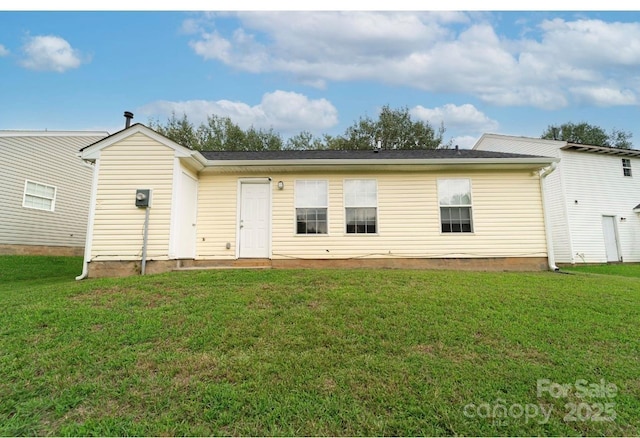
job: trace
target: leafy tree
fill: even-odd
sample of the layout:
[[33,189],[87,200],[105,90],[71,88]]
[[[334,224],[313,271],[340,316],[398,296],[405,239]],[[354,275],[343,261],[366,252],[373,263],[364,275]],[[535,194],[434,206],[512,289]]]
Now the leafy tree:
[[150,121],[150,127],[159,133],[166,137],[183,146],[193,149],[197,149],[199,144],[194,127],[188,120],[186,115],[183,114],[182,118],[178,119],[174,111],[165,124],[162,124],[158,121]]
[[407,107],[394,110],[384,105],[376,121],[368,117],[361,118],[346,130],[345,135],[339,138],[330,139],[329,148],[334,149],[343,149],[366,150],[375,147],[379,144],[382,149],[433,149],[451,146],[443,144],[443,135],[445,131],[443,124],[437,131],[427,122],[413,120]]
[[280,136],[271,129],[267,131],[251,127],[245,131],[236,124],[228,117],[222,117],[215,115],[209,116],[206,123],[201,123],[197,129],[189,122],[185,114],[180,120],[174,112],[165,124],[155,121],[150,121],[150,127],[163,135],[179,144],[195,150],[206,151],[245,151],[278,150],[282,149],[283,142]]
[[208,117],[206,123],[202,123],[196,129],[188,120],[185,113],[180,119],[173,113],[166,123],[150,121],[150,127],[177,143],[195,150],[206,151],[243,151],[328,149],[339,150],[370,150],[379,144],[382,149],[435,149],[439,147],[450,147],[450,144],[443,144],[444,125],[435,130],[428,122],[413,120],[407,107],[394,110],[385,105],[376,120],[365,116],[347,128],[343,136],[333,136],[326,134],[319,138],[314,137],[309,131],[303,131],[288,139],[285,145],[280,135],[271,129],[265,130],[252,127],[243,130],[228,117],[213,115]]
[[620,131],[622,130],[613,129],[610,135],[610,141],[613,147],[625,149],[632,149],[633,145],[630,140],[632,136],[631,132]]
[[207,123],[202,123],[197,129],[198,145],[197,150],[216,151],[220,151],[224,150],[237,151],[244,149],[245,132],[240,127],[232,122],[230,118],[212,115],[207,118]]
[[566,141],[570,143],[609,147],[614,147],[628,149],[632,147],[631,141],[632,133],[614,129],[610,134],[600,127],[589,124],[585,122],[575,124],[570,122],[559,125],[550,125],[543,133],[540,138]]
[[257,130],[251,126],[245,133],[245,150],[255,151],[266,150],[281,150],[283,146],[283,142],[279,134],[274,133],[272,129],[266,130]]
[[324,143],[323,140],[315,137],[309,131],[303,131],[289,138],[286,143],[285,149],[292,150],[312,150],[327,149],[327,143],[326,138],[330,136],[325,135],[325,139]]

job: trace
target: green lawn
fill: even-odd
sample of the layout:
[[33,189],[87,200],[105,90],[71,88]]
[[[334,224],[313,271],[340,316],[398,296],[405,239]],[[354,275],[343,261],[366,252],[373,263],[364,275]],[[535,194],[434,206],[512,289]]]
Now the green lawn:
[[[640,278],[582,273],[499,273],[385,270],[236,270],[185,272],[121,279],[72,280],[81,272],[81,259],[0,257],[0,435],[136,435],[153,436],[176,435],[394,435],[529,435],[640,435]],[[604,394],[583,389],[602,382],[617,391]],[[538,380],[544,385],[552,390],[536,392]],[[560,397],[562,383],[570,389]]]
[[615,275],[640,278],[640,263],[626,263],[622,264],[605,264],[583,265],[574,265],[562,269],[568,272],[579,272],[608,275]]

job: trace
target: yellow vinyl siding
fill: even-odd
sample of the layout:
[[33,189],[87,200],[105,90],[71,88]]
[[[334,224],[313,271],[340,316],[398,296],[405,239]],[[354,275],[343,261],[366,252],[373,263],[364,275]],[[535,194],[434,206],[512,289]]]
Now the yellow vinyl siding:
[[[262,175],[272,177],[272,259],[304,258],[315,259],[369,257],[546,257],[546,248],[539,179],[531,170],[513,171],[492,170],[463,172],[365,173],[360,174],[346,173],[295,173]],[[251,175],[234,174],[204,175],[200,176],[197,257],[203,259],[235,259],[238,179]],[[353,235],[345,233],[343,186],[344,179],[376,179],[378,190],[378,233],[373,235]],[[441,233],[437,189],[437,178],[471,178],[473,227],[474,233]],[[328,214],[328,235],[296,235],[294,196],[295,179],[327,180],[329,201]],[[284,190],[278,190],[276,182],[282,180],[285,185]],[[228,241],[232,249],[224,248]]]
[[[209,259],[235,259],[236,235],[238,175],[200,175],[198,190],[198,208],[196,258]],[[226,249],[226,243],[230,243],[230,249]]]
[[142,250],[145,210],[135,206],[135,197],[136,189],[152,189],[152,203],[150,212],[147,255],[148,259],[167,259],[169,243],[174,159],[174,151],[139,132],[100,151],[99,168],[99,178],[91,254],[91,260],[135,260],[141,258]]

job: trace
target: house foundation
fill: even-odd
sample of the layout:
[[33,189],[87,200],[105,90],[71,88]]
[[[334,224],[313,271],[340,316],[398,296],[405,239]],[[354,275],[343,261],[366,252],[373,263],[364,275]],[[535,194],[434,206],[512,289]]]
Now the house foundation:
[[[205,260],[151,260],[146,262],[145,274],[155,274],[172,271],[219,269],[406,269],[480,271],[543,271],[548,270],[547,258],[543,257],[508,257],[504,258],[363,258],[341,259],[271,259]],[[88,264],[90,278],[105,277],[122,277],[140,274],[141,266],[141,261],[93,261]]]
[[84,247],[62,246],[27,245],[4,244],[0,244],[0,255],[24,255],[47,256],[75,256],[79,257],[84,255]]

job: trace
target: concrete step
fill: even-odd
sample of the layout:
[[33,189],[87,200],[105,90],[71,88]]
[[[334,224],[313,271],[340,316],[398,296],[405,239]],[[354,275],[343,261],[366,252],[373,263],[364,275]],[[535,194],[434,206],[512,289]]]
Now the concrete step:
[[177,267],[173,269],[177,271],[194,270],[221,269],[272,269],[272,264],[270,259],[238,259],[236,260],[178,260]]

